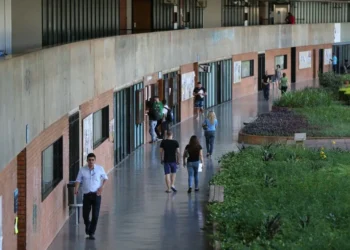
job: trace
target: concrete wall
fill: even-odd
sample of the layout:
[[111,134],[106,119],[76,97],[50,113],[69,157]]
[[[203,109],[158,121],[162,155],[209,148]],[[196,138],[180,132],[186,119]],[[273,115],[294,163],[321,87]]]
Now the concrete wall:
[[42,4],[41,0],[33,0],[29,1],[17,0],[12,0],[12,52],[13,54],[26,52],[35,49],[41,48],[42,44]]
[[[289,47],[333,43],[334,24],[312,24],[308,25],[288,25],[237,27],[173,31],[122,36],[91,40],[46,49],[0,62],[0,103],[1,111],[0,116],[2,127],[0,134],[0,169],[4,168],[21,150],[43,130],[81,104],[113,88],[117,90],[130,86],[133,81],[151,73],[173,68],[190,63],[213,60],[231,55]],[[341,24],[343,30],[350,29],[350,24]],[[28,128],[26,137],[26,124]]]
[[222,5],[222,1],[220,0],[208,0],[207,2],[208,4],[207,9],[206,7],[203,11],[203,27],[206,28],[210,28],[221,27],[222,10],[221,5]]

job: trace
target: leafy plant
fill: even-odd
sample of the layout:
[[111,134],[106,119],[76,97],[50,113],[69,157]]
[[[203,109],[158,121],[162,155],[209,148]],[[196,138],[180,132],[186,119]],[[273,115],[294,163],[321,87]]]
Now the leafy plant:
[[335,93],[338,91],[339,87],[341,87],[343,84],[342,77],[339,75],[335,74],[332,72],[327,72],[323,73],[319,73],[319,80],[320,86],[321,86]]
[[[209,222],[218,224],[216,234],[211,236],[212,240],[219,240],[221,244],[221,249],[316,249],[322,250],[335,249],[348,249],[350,234],[350,196],[348,192],[350,185],[349,179],[350,175],[350,154],[333,149],[321,149],[327,156],[327,160],[320,158],[320,150],[282,145],[270,145],[266,147],[248,147],[239,153],[231,153],[224,155],[221,159],[221,167],[225,170],[216,174],[211,181],[214,185],[223,185],[225,189],[224,203],[208,204],[209,214]],[[275,156],[266,162],[261,156],[266,150]],[[296,160],[288,161],[291,157]]]

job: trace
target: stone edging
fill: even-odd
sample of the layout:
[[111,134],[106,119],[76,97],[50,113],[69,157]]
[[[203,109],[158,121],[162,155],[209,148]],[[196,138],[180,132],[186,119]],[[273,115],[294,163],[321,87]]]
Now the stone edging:
[[[241,131],[239,132],[238,141],[240,143],[242,143],[254,145],[258,145],[274,143],[285,143],[289,140],[294,140],[294,137],[288,136],[264,136],[256,135],[246,134]],[[333,140],[346,139],[350,139],[350,137],[307,137],[307,140]]]

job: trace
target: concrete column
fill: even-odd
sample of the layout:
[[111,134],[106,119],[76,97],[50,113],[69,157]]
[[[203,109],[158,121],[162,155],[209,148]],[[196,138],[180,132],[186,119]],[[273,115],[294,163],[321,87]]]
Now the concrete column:
[[248,5],[248,0],[245,0],[244,15],[244,26],[248,26],[248,14],[249,8],[247,7]]
[[180,18],[178,14],[178,6],[175,5],[174,8],[174,23],[173,25],[174,29],[178,29],[178,25],[179,19]]

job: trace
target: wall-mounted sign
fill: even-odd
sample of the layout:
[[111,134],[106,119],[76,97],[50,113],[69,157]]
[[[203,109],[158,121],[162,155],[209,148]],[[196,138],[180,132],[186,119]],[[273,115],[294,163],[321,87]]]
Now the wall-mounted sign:
[[241,82],[241,61],[235,61],[234,64],[234,83],[238,83]]
[[86,158],[88,154],[93,152],[93,114],[88,115],[83,121],[83,165],[87,165]]
[[328,49],[324,49],[324,65],[328,65],[331,64],[332,54],[332,49],[330,48]]
[[334,43],[342,42],[341,41],[341,28],[340,23],[335,23],[334,26]]
[[302,51],[304,52],[299,52],[299,69],[304,69],[313,67],[312,66],[312,58],[311,51]]
[[193,91],[195,87],[195,73],[193,70],[192,72],[186,73],[181,75],[181,85],[182,97],[182,101],[188,100],[189,99],[193,97]]

